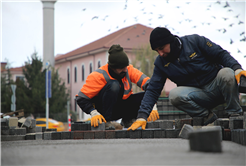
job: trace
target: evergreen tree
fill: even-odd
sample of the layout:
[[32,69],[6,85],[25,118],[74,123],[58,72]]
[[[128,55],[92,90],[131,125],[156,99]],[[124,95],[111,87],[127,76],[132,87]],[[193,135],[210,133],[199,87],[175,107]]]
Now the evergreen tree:
[[11,111],[11,106],[12,102],[11,101],[11,97],[13,93],[11,88],[11,84],[14,84],[13,80],[11,79],[11,75],[10,70],[8,64],[6,67],[6,72],[3,72],[1,75],[1,111],[2,113],[6,113]]
[[[42,61],[38,57],[36,52],[34,52],[31,57],[25,64],[23,68],[23,73],[25,77],[24,81],[20,80],[17,82],[17,100],[16,104],[18,109],[24,109],[25,115],[34,114],[41,114],[41,116],[44,116],[46,112],[46,108],[45,87],[45,77],[46,69],[42,71]],[[62,112],[67,109],[64,107],[66,106],[69,94],[67,92],[65,85],[62,81],[58,74],[57,70],[52,69],[52,96],[49,100],[49,114],[55,113]]]

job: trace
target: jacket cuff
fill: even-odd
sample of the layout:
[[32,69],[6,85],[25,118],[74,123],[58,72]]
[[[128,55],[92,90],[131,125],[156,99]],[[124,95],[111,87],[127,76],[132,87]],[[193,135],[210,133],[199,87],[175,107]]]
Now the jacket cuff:
[[139,112],[137,118],[138,120],[138,118],[142,118],[146,120],[146,122],[149,115],[148,114],[143,112]]
[[242,69],[241,65],[237,64],[233,66],[232,65],[232,69],[235,71],[238,69]]

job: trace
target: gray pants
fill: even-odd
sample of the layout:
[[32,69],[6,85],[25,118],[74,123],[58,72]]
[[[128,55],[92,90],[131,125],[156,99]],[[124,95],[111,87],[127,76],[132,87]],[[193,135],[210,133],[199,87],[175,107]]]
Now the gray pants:
[[192,87],[180,86],[171,90],[169,95],[169,99],[174,106],[181,110],[185,112],[192,117],[203,117],[208,115],[210,110],[215,107],[221,104],[226,103],[226,111],[230,114],[243,112],[239,102],[239,97],[238,86],[236,82],[235,75],[233,70],[229,68],[222,68],[218,73],[215,79],[206,85],[201,88]]

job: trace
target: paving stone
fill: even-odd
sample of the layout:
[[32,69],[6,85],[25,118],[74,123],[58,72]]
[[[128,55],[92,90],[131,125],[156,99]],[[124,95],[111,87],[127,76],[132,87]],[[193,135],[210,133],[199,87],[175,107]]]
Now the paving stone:
[[94,131],[106,130],[105,129],[105,123],[103,121],[100,125],[100,122],[99,125],[96,127],[91,126],[91,130]]
[[104,135],[106,135],[105,132],[106,131],[94,131],[95,137],[93,138],[98,139],[105,139],[106,136]]
[[89,126],[91,125],[84,122],[73,122],[75,123],[71,124],[71,130],[74,131],[86,131],[91,129]]
[[43,139],[46,140],[51,140],[51,132],[44,132],[43,135]]
[[28,140],[42,140],[43,136],[43,133],[41,132],[37,133],[30,133],[26,134],[26,135],[25,139]]
[[204,130],[204,129],[195,130],[189,134],[189,140],[190,150],[206,152],[222,152],[221,139],[221,131],[217,128],[210,128],[212,129],[208,129]]
[[29,128],[23,127],[26,128],[26,133],[36,133],[36,127],[34,128]]
[[84,131],[84,139],[94,139],[94,131]]
[[173,129],[173,120],[161,120],[163,121],[159,121],[159,128],[164,129]]
[[227,118],[218,118],[214,123],[215,126],[220,126],[224,128],[225,129],[229,129],[229,119]]
[[223,133],[223,140],[227,140],[231,141],[231,130],[229,129],[222,129]]
[[142,129],[135,129],[137,130],[132,130],[128,131],[130,134],[130,138],[134,139],[138,138],[142,138]]
[[61,139],[71,139],[71,132],[69,131],[63,131],[65,132],[61,132]]
[[204,122],[204,121],[203,117],[193,117],[193,126],[203,126]]
[[8,118],[8,126],[11,128],[16,128],[18,125],[18,118],[16,117],[12,117]]
[[243,129],[243,122],[244,116],[237,116],[235,117],[230,117],[229,120],[229,127],[231,130],[234,129],[241,129],[239,128]]
[[116,130],[115,133],[115,138],[130,138],[130,132],[126,130]]
[[1,135],[9,135],[9,127],[7,126],[1,126]]
[[25,136],[27,135],[1,135],[1,141],[12,141],[25,140]]
[[16,128],[14,129],[9,129],[9,135],[26,135],[26,128]]
[[56,129],[47,129],[44,131],[49,132],[56,132],[58,130]]
[[242,145],[246,145],[246,129],[245,129],[243,130],[242,131]]
[[38,126],[34,127],[36,128],[36,133],[42,132],[42,127]]
[[61,132],[52,132],[51,135],[51,139],[54,140],[60,140],[61,138]]
[[115,130],[106,130],[105,133],[105,138],[108,139],[114,139],[115,137]]
[[200,129],[204,131],[216,130],[220,131],[220,139],[222,142],[223,138],[222,131],[222,127],[220,126],[204,126]]
[[178,138],[179,136],[179,132],[180,134],[181,129],[166,129],[166,133],[164,134],[166,134],[166,138]]
[[243,117],[243,128],[246,129],[246,112],[244,112]]
[[192,121],[193,123],[192,118],[186,118],[184,119],[175,119],[175,129],[182,129],[183,125],[186,124],[193,126],[191,125],[193,125]]
[[24,117],[18,120],[18,126],[21,127],[29,127],[27,128],[31,127],[32,122],[30,118],[24,118]]
[[144,129],[146,130],[142,130],[142,138],[154,138],[154,130],[152,129]]
[[74,131],[73,134],[73,139],[84,139],[84,132],[82,131]]
[[45,132],[46,131],[46,127],[42,127],[42,132]]
[[4,118],[1,118],[1,126],[8,126],[8,120]]
[[166,135],[165,131],[166,133],[165,129],[155,129],[154,132],[154,138],[165,138],[166,136]]
[[146,127],[146,129],[151,128],[159,128],[159,121],[154,121],[156,122],[147,122]]
[[188,124],[184,124],[179,134],[179,138],[180,137],[184,139],[188,139],[189,134],[194,131],[193,127],[192,126]]

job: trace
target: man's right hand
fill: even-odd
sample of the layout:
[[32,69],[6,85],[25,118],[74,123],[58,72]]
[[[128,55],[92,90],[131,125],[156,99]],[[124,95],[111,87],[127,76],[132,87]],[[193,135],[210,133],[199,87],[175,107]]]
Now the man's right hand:
[[106,121],[104,117],[96,110],[92,110],[94,111],[91,111],[90,115],[91,113],[91,126],[96,127],[98,126],[98,120],[101,125],[102,121],[106,123]]

